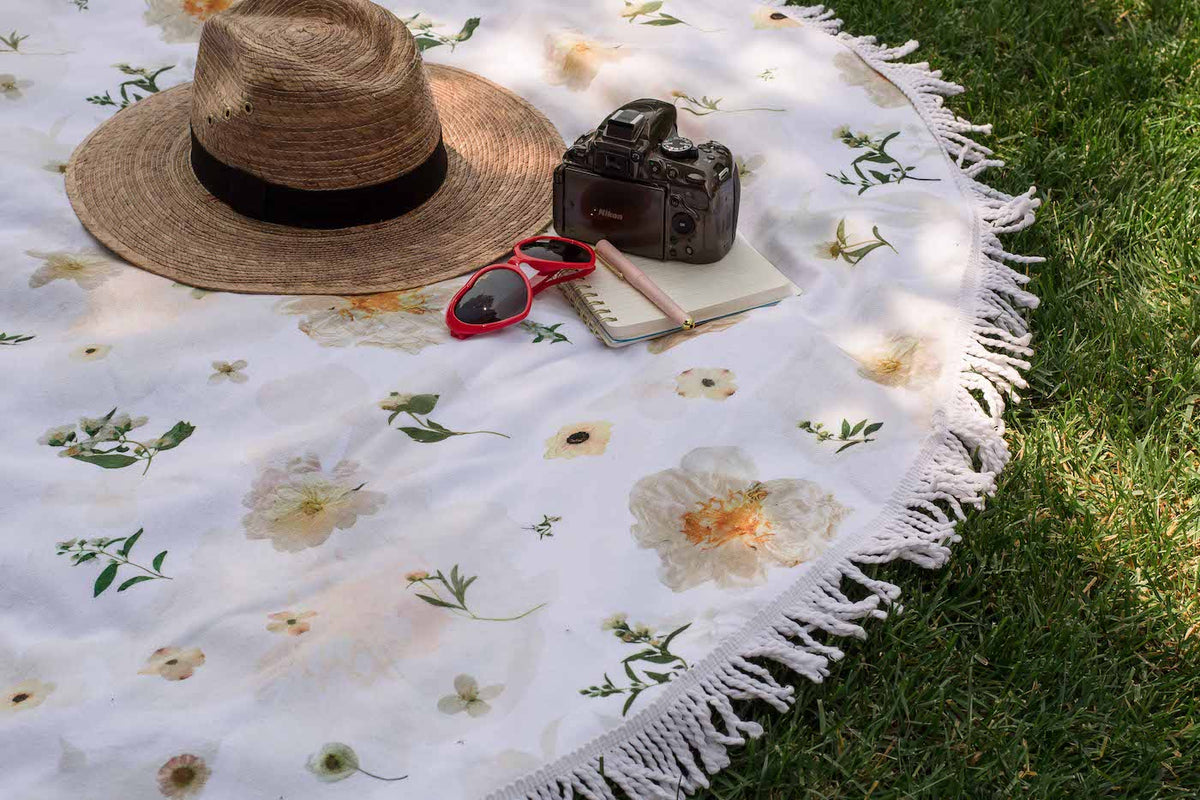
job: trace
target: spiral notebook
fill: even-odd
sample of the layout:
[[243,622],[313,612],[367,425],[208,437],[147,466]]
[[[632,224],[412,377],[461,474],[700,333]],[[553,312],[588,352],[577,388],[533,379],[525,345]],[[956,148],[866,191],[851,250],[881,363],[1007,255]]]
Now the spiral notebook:
[[[799,292],[793,284],[739,234],[729,253],[720,261],[708,264],[692,264],[675,261],[663,261],[632,255],[627,256],[694,319],[697,325],[716,319],[777,302]],[[681,329],[639,292],[601,263],[588,278],[565,282],[558,287],[593,333],[610,347],[620,347],[675,332]]]

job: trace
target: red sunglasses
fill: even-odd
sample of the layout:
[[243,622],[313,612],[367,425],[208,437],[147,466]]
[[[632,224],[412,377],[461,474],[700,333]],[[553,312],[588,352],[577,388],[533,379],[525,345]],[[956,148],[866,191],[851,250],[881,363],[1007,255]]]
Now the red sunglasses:
[[[507,262],[492,264],[480,270],[455,294],[446,311],[446,324],[455,338],[464,339],[474,335],[488,333],[520,322],[528,315],[534,297],[547,287],[588,275],[594,271],[596,256],[592,247],[579,241],[555,236],[537,236],[520,241],[513,247],[513,255]],[[533,284],[520,268],[523,263],[540,273]]]

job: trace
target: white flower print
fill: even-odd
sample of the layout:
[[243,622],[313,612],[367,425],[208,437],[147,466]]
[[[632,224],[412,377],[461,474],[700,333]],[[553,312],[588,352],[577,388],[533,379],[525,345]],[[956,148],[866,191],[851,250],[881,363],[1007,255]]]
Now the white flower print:
[[0,74],[0,95],[2,95],[8,100],[17,100],[23,96],[23,89],[27,88],[32,85],[31,81],[19,79],[14,74]]
[[926,388],[935,382],[940,373],[941,365],[928,342],[920,338],[905,334],[893,334],[875,346],[851,354],[859,363],[858,374],[862,377],[888,387],[902,387],[915,390]]
[[598,74],[603,64],[620,58],[624,55],[618,46],[608,45],[589,40],[577,32],[567,31],[546,37],[545,51],[547,78],[550,85],[565,85],[569,90],[580,91],[587,89]]
[[39,288],[55,280],[74,280],[79,287],[89,290],[95,289],[120,269],[122,263],[93,248],[73,252],[61,251],[43,251],[30,250],[25,253],[44,262],[29,278],[29,288]]
[[477,683],[476,679],[469,675],[461,674],[454,679],[455,694],[443,696],[437,703],[438,710],[444,713],[453,715],[465,711],[469,716],[474,717],[482,716],[491,710],[491,705],[486,701],[493,700],[503,692],[503,685],[496,685],[480,688]]
[[224,382],[245,383],[249,377],[241,371],[248,365],[245,360],[239,359],[233,362],[217,361],[212,362],[213,373],[209,376],[208,383],[215,384]]
[[759,480],[753,462],[738,447],[696,448],[683,458],[680,466],[640,479],[630,493],[630,509],[636,520],[631,532],[640,546],[657,551],[660,559],[660,581],[675,591],[686,591],[711,580],[721,587],[746,586],[765,582],[769,566],[792,567],[815,558],[833,539],[841,521],[850,511],[816,483],[800,479]]
[[283,467],[272,466],[264,469],[242,503],[251,511],[242,518],[248,539],[270,539],[277,551],[295,552],[323,544],[336,528],[345,530],[352,527],[360,515],[372,515],[382,507],[385,497],[383,493],[363,489],[364,483],[358,476],[357,464],[347,461],[339,462],[328,476],[323,472],[318,458],[312,454],[290,459]]
[[156,25],[162,28],[162,39],[166,42],[198,42],[204,22],[214,14],[227,9],[236,4],[237,0],[146,0],[147,7],[143,17],[147,25]]
[[283,313],[302,316],[299,329],[322,346],[337,347],[364,345],[396,349],[414,354],[429,346],[449,342],[450,336],[443,317],[445,307],[454,291],[445,283],[414,290],[351,296],[315,296],[287,299],[278,306]]

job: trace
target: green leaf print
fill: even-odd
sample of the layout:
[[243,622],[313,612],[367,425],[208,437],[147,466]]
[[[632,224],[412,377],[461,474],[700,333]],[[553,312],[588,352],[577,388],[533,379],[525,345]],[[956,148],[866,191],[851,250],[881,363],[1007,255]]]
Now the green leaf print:
[[35,335],[7,334],[0,331],[0,345],[5,346],[15,346],[29,341],[35,338]]
[[[628,644],[643,646],[638,651],[622,660],[621,665],[629,684],[617,684],[605,672],[603,683],[578,690],[583,696],[600,698],[618,695],[627,695],[621,712],[624,717],[638,697],[646,690],[669,682],[690,667],[682,657],[670,652],[670,647],[675,638],[690,628],[691,623],[680,626],[664,636],[653,632],[645,625],[630,626],[624,614],[617,614],[604,621],[602,629],[612,631],[615,637]],[[634,665],[642,663],[672,667],[669,671],[658,671],[642,668],[640,675]]]
[[549,341],[551,344],[561,342],[571,343],[568,337],[557,330],[564,323],[558,323],[548,326],[532,321],[527,320],[520,323],[520,327],[535,336],[532,343],[539,343],[543,341]]
[[[850,167],[854,174],[852,178],[843,171],[838,174],[825,173],[842,185],[857,186],[859,196],[874,186],[899,183],[905,180],[930,181],[939,181],[935,178],[921,178],[911,174],[915,166],[904,166],[886,151],[887,145],[894,139],[900,135],[899,131],[892,132],[880,139],[876,139],[867,134],[855,134],[847,127],[843,126],[834,132],[834,137],[853,150],[867,150],[852,161]],[[886,171],[865,167],[869,176],[863,172],[865,164],[877,164],[886,165],[890,168]]]
[[0,45],[4,46],[0,53],[5,52],[11,52],[15,53],[19,52],[19,47],[21,42],[29,38],[29,35],[21,35],[16,30],[12,30],[8,36],[4,36],[0,35]]
[[147,472],[154,457],[161,452],[175,448],[192,434],[196,427],[182,420],[157,439],[146,441],[135,440],[129,436],[131,432],[147,423],[147,417],[132,417],[115,408],[100,418],[80,418],[77,431],[69,424],[50,429],[39,439],[39,443],[60,449],[59,455],[106,469],[119,469],[141,462],[145,462],[143,474]]
[[539,539],[550,538],[554,535],[552,529],[554,524],[561,521],[563,517],[557,516],[543,515],[542,521],[530,526],[525,526],[521,529],[531,531],[537,534]]
[[[447,609],[457,616],[478,621],[506,622],[519,620],[542,608],[546,603],[539,604],[517,615],[505,617],[490,617],[478,615],[468,607],[467,592],[470,586],[477,580],[478,576],[467,577],[460,573],[459,566],[455,564],[447,577],[440,569],[432,574],[425,570],[412,571],[406,576],[408,588],[418,587],[428,593],[416,592],[416,597],[434,607]],[[443,591],[449,595],[449,600],[441,595]]]
[[799,429],[814,436],[818,442],[823,443],[829,441],[843,442],[842,446],[837,449],[836,453],[840,453],[855,445],[875,441],[871,436],[883,427],[883,422],[874,422],[868,424],[868,420],[864,419],[852,425],[848,420],[842,419],[840,428],[840,432],[836,435],[826,430],[822,423],[814,423],[808,420],[801,421],[796,425]]
[[[69,557],[72,566],[78,566],[100,558],[107,559],[108,563],[97,576],[93,585],[93,597],[97,597],[112,585],[120,569],[125,567],[145,573],[131,577],[120,584],[117,591],[122,592],[140,583],[157,579],[172,580],[160,571],[168,551],[161,552],[154,558],[151,569],[135,563],[131,558],[133,548],[143,534],[144,529],[140,529],[128,537],[83,539],[58,542],[56,555],[65,555]],[[114,549],[120,543],[120,549]]]
[[133,67],[127,64],[116,64],[116,68],[124,74],[131,77],[117,86],[119,102],[107,91],[102,95],[91,96],[86,98],[87,102],[100,106],[113,106],[121,109],[125,108],[150,94],[160,91],[157,82],[158,76],[167,71],[173,69],[174,65],[162,67],[153,71],[149,68]]
[[[453,437],[475,434],[489,434],[509,438],[506,434],[485,430],[460,432],[451,430],[427,417],[435,408],[440,396],[435,394],[402,394],[398,392],[391,392],[387,398],[378,403],[383,410],[390,412],[388,419],[389,426],[401,414],[406,414],[420,427],[402,426],[397,429],[417,443],[437,443]],[[425,415],[424,420],[417,415]]]
[[671,94],[677,107],[681,110],[697,116],[705,116],[716,113],[737,113],[757,111],[776,112],[785,112],[785,108],[761,107],[733,108],[720,108],[724,98],[709,98],[706,94],[698,99],[679,90],[673,90]]
[[449,35],[436,32],[432,29],[439,26],[429,19],[421,19],[421,12],[407,18],[401,19],[412,34],[420,52],[439,46],[448,45],[452,51],[457,45],[470,39],[480,23],[480,17],[474,17],[467,19],[457,34]]

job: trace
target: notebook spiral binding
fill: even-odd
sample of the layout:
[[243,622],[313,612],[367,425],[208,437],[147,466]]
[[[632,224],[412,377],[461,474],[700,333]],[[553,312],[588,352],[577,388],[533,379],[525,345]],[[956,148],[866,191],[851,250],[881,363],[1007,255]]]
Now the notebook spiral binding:
[[[608,322],[616,322],[617,318],[603,301],[597,300],[599,296],[588,283],[580,281],[577,286],[571,287],[572,291],[579,297],[580,301],[588,306],[597,319]],[[567,285],[563,285],[559,289],[565,289]]]
[[[605,304],[587,299],[584,292],[578,287],[571,285],[575,282],[567,282],[557,287],[562,295],[571,305],[581,320],[597,339],[604,343],[605,339],[600,330],[597,320],[617,321]],[[597,295],[593,292],[588,292],[587,295],[593,298]],[[592,287],[583,284],[587,289]],[[608,316],[600,316],[604,313]]]

